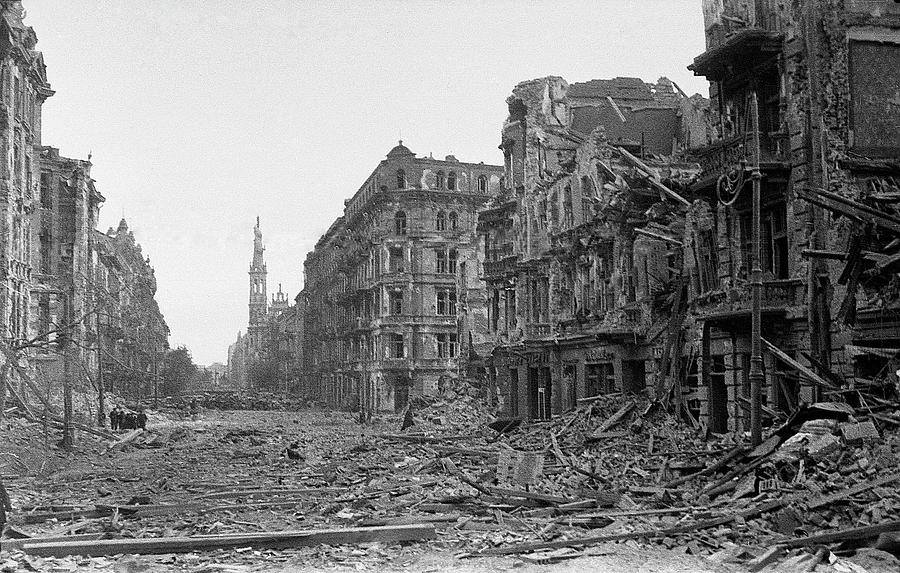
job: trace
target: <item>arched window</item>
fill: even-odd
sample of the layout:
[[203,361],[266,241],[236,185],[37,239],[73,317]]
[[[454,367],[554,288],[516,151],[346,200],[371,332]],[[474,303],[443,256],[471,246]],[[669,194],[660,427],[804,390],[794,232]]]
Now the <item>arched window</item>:
[[477,188],[479,193],[487,193],[487,179],[485,175],[480,175],[477,180]]
[[405,171],[402,169],[398,169],[396,173],[397,183],[397,189],[405,189],[407,185]]
[[435,188],[438,189],[443,189],[445,184],[445,175],[443,171],[438,171],[436,175],[436,183]]
[[444,211],[438,211],[436,218],[436,231],[444,231],[446,228],[446,216]]
[[407,219],[406,215],[404,211],[398,211],[395,215],[394,221],[395,225],[395,233],[399,235],[405,235],[407,228]]
[[458,214],[455,212],[450,212],[448,217],[449,221],[449,225],[451,230],[456,230],[458,226]]
[[452,191],[456,190],[457,182],[457,177],[455,171],[450,171],[447,178],[447,189]]

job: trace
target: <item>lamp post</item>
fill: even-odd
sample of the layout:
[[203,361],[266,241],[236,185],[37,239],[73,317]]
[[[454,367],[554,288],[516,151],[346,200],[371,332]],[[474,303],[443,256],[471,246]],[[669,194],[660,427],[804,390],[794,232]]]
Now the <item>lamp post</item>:
[[763,361],[761,353],[761,303],[762,275],[760,251],[760,238],[761,226],[760,217],[761,185],[759,123],[757,94],[754,89],[750,95],[750,117],[752,124],[752,165],[751,170],[752,192],[752,236],[751,259],[751,353],[749,374],[751,397],[751,439],[754,447],[762,442],[761,419],[761,397],[765,376],[763,372]]

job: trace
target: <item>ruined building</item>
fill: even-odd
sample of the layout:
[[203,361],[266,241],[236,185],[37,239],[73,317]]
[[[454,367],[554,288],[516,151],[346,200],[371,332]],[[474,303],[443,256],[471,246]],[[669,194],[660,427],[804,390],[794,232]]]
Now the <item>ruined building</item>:
[[898,248],[900,236],[900,57],[900,4],[891,0],[811,0],[807,2],[727,0],[703,1],[707,50],[695,58],[689,69],[709,80],[715,142],[691,151],[702,172],[692,187],[684,251],[690,307],[685,324],[686,341],[681,355],[672,365],[672,376],[687,381],[683,389],[690,412],[715,431],[746,428],[750,361],[750,301],[751,183],[740,162],[753,163],[752,96],[757,98],[760,147],[761,209],[762,328],[764,371],[763,413],[769,418],[796,408],[800,401],[829,398],[837,388],[892,378],[900,363],[900,309],[898,305]]
[[46,70],[41,53],[35,49],[37,40],[34,30],[23,23],[24,11],[20,2],[4,0],[0,4],[0,136],[0,154],[6,159],[0,172],[0,282],[3,288],[0,298],[0,325],[5,340],[14,342],[28,340],[33,267],[31,253],[33,215],[38,207],[38,194],[36,173],[40,173],[38,153],[41,142],[41,109],[44,101],[54,93],[47,82]]
[[169,328],[155,298],[157,286],[154,269],[123,218],[116,229],[110,228],[105,234],[94,230],[94,246],[96,250],[96,262],[91,295],[98,312],[93,321],[100,334],[95,344],[100,357],[100,376],[106,389],[132,400],[145,400],[157,395],[160,370],[168,344]]
[[[39,199],[32,214],[32,235],[31,332],[35,342],[35,362],[44,375],[57,380],[63,375],[63,359],[54,347],[63,333],[58,328],[68,322],[74,322],[71,337],[78,341],[95,339],[97,320],[73,320],[90,312],[93,317],[96,310],[93,296],[94,234],[103,198],[90,175],[91,162],[61,157],[57,148],[43,147],[34,149],[39,155]],[[88,349],[81,345],[73,345],[67,351],[89,372],[97,372],[97,349]],[[82,371],[78,368],[68,374],[80,378]]]
[[674,278],[669,266],[674,264],[655,241],[637,232],[677,222],[677,207],[685,201],[669,188],[680,189],[696,172],[697,167],[672,160],[688,146],[707,143],[706,102],[698,96],[687,98],[666,78],[652,85],[633,77],[569,84],[557,76],[519,83],[507,101],[510,115],[503,126],[501,144],[505,159],[504,188],[479,215],[478,229],[485,251],[484,273],[488,288],[489,328],[494,344],[490,366],[509,415],[540,419],[575,406],[577,398],[618,391],[642,392],[655,378],[654,346],[668,314],[664,300]]
[[479,216],[479,232],[485,242],[490,328],[496,339],[492,367],[510,415],[540,418],[573,406],[579,397],[619,391],[647,393],[673,403],[684,419],[715,432],[748,429],[750,405],[752,193],[753,167],[759,164],[762,385],[762,417],[770,422],[807,402],[842,394],[852,401],[854,385],[895,384],[900,357],[900,106],[896,105],[900,75],[900,7],[893,1],[816,0],[809,2],[704,0],[707,48],[689,67],[711,81],[710,101],[684,95],[668,81],[650,85],[629,78],[570,85],[555,77],[520,83],[509,99],[509,116],[502,131],[507,186]]
[[401,142],[387,154],[350,199],[346,200],[344,212],[323,235],[304,261],[305,285],[298,302],[306,309],[303,336],[304,386],[313,395],[336,405],[358,405],[369,411],[404,408],[411,396],[436,394],[444,381],[457,377],[467,361],[484,345],[483,335],[487,312],[480,272],[481,263],[475,231],[477,210],[500,188],[501,167],[461,162],[451,155],[442,160],[417,156]]

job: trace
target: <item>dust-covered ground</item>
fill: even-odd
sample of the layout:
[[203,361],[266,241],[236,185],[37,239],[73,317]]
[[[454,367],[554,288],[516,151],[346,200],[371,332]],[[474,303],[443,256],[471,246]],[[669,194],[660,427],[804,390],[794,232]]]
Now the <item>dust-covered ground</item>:
[[[452,502],[479,493],[446,472],[438,459],[423,459],[422,449],[400,441],[386,442],[377,436],[397,432],[395,416],[367,425],[356,424],[348,414],[307,410],[298,412],[205,411],[195,420],[170,415],[152,415],[146,432],[132,444],[109,449],[109,444],[81,434],[77,451],[64,455],[52,447],[54,439],[38,426],[15,419],[4,421],[3,474],[13,502],[12,525],[17,531],[34,537],[100,534],[117,538],[201,535],[433,522],[437,537],[417,542],[303,547],[288,549],[255,549],[246,547],[157,555],[37,557],[4,548],[0,560],[2,570],[73,571],[307,571],[325,570],[370,571],[639,571],[670,572],[739,570],[734,566],[689,553],[687,548],[626,541],[555,553],[558,561],[532,556],[471,556],[483,549],[522,542],[598,534],[596,530],[574,530],[547,518],[520,516],[499,504],[459,505],[468,509],[454,512]],[[68,514],[31,524],[27,517],[54,509],[86,509],[130,504],[150,503],[148,511],[132,515],[114,512],[108,515]],[[422,511],[428,502],[447,504],[443,511]],[[289,459],[284,452],[291,444],[299,459]]]

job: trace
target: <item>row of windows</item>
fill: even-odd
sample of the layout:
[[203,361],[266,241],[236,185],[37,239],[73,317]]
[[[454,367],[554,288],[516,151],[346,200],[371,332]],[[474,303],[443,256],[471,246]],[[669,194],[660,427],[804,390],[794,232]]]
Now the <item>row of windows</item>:
[[[435,221],[435,228],[437,231],[454,230],[458,229],[459,223],[459,215],[454,211],[447,213],[443,211],[438,211]],[[396,211],[394,218],[394,228],[395,234],[402,235],[407,234],[407,214],[403,211]]]
[[[435,334],[435,336],[438,358],[453,358],[457,356],[458,352],[458,335],[454,333]],[[386,334],[388,352],[389,358],[397,358],[401,359],[406,357],[406,347],[403,334],[399,333]]]
[[[457,312],[457,293],[453,290],[443,289],[436,291],[436,314],[439,316],[455,316]],[[404,314],[404,292],[400,289],[389,291],[388,295],[389,299],[388,304],[388,310],[390,315],[398,316]]]
[[[457,173],[451,170],[447,175],[442,171],[437,171],[435,189],[446,189],[452,191],[458,190]],[[396,173],[396,185],[397,189],[407,189],[408,183],[406,172],[402,169],[398,169]],[[477,191],[480,193],[487,193],[488,189],[488,183],[486,175],[479,175],[477,179]]]

